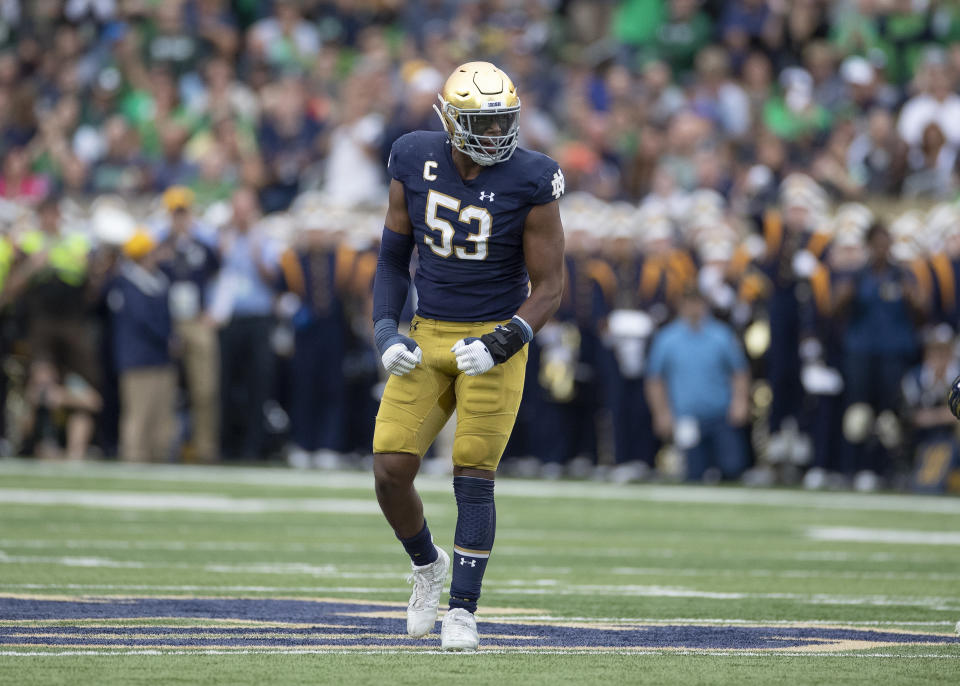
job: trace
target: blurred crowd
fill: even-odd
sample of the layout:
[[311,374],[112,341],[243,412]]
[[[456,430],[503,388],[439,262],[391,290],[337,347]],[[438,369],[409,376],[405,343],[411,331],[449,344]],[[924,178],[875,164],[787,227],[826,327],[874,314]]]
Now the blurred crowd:
[[467,0],[0,0],[0,265],[6,450],[81,457],[97,451],[126,459],[208,461],[286,455],[292,464],[329,466],[368,451],[382,376],[370,343],[369,302],[387,187],[384,161],[394,139],[410,130],[441,128],[432,107],[445,76],[464,60],[490,59],[512,76],[522,98],[521,144],[553,155],[565,171],[568,287],[560,314],[538,336],[532,350],[525,399],[504,467],[516,473],[632,480],[656,477],[802,482],[811,487],[956,488],[954,425],[942,397],[958,366],[954,346],[960,266],[960,95],[960,6],[935,0],[560,0],[475,2]]

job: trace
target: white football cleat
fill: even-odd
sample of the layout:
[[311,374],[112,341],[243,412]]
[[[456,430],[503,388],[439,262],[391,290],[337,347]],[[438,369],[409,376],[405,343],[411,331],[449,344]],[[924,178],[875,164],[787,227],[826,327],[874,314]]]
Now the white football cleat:
[[407,578],[408,583],[413,583],[413,589],[409,602],[407,612],[407,634],[413,637],[421,637],[430,633],[434,627],[436,621],[440,596],[445,584],[450,564],[449,556],[443,549],[436,547],[438,558],[432,563],[420,566],[413,565],[412,573]]
[[447,612],[443,619],[441,631],[441,646],[443,650],[477,650],[479,642],[478,633],[474,614],[462,608],[453,608]]

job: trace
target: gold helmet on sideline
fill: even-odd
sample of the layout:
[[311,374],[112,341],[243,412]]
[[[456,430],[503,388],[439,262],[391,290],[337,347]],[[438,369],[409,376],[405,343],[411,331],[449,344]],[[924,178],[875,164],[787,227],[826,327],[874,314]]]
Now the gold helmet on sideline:
[[[516,89],[509,76],[490,62],[469,62],[460,66],[450,75],[438,96],[440,107],[434,106],[453,145],[479,165],[488,166],[508,160],[516,149],[518,140],[520,101],[516,93]],[[493,135],[486,135],[493,128]]]

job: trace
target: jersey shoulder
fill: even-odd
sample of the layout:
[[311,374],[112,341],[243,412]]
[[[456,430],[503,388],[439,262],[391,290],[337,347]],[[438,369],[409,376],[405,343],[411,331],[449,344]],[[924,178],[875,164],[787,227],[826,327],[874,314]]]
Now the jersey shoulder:
[[425,158],[439,158],[443,153],[444,147],[447,143],[447,136],[446,132],[428,131],[414,131],[401,136],[393,143],[388,160],[388,167],[391,177],[401,181],[406,177],[412,174],[421,174]]
[[502,164],[509,175],[521,181],[525,186],[529,186],[532,204],[543,204],[557,200],[562,196],[565,190],[565,183],[562,171],[557,162],[547,155],[536,151],[518,147],[509,160]]

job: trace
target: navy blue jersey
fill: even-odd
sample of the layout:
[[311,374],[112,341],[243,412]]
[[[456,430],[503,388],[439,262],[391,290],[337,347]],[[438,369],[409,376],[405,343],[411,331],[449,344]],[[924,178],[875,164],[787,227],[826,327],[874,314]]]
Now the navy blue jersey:
[[563,176],[556,162],[542,154],[518,148],[509,160],[484,168],[475,179],[464,181],[455,167],[446,133],[418,131],[401,136],[393,145],[387,167],[392,177],[402,183],[418,253],[418,264],[414,281],[418,297],[417,315],[427,318],[448,321],[488,321],[509,319],[528,296],[529,284],[523,253],[523,225],[532,206],[554,201],[562,195],[564,186]]

